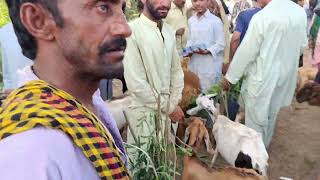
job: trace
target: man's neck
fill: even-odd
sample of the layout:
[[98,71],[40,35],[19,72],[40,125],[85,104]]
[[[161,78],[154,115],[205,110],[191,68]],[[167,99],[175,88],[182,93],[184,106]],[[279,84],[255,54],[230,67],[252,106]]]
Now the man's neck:
[[173,1],[174,4],[178,9],[183,10],[184,6],[180,7],[182,6],[177,5],[175,1]]
[[263,8],[263,5],[261,3],[257,2],[256,2],[253,7],[258,8]]
[[206,13],[207,9],[205,11],[197,13],[196,14],[199,19],[201,17]]
[[88,108],[93,111],[92,97],[94,93],[98,88],[99,84],[99,80],[94,80],[86,78],[81,77],[75,71],[74,66],[70,64],[65,60],[61,57],[50,55],[43,56],[40,52],[35,60],[33,67],[34,72],[38,77],[39,79],[43,80],[52,85],[60,89],[65,91],[70,94],[84,104]]
[[159,23],[163,20],[159,19],[161,20],[154,18],[145,8],[143,11],[143,15],[145,16],[152,21],[156,23]]

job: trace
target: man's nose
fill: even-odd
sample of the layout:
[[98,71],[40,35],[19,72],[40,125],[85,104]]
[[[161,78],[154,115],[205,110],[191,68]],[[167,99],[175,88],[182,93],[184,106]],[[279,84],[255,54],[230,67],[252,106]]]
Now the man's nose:
[[119,13],[119,14],[115,16],[117,16],[117,20],[113,22],[115,23],[109,24],[113,27],[111,27],[111,32],[113,36],[123,37],[126,38],[130,36],[132,32],[127,22],[125,15],[123,13]]

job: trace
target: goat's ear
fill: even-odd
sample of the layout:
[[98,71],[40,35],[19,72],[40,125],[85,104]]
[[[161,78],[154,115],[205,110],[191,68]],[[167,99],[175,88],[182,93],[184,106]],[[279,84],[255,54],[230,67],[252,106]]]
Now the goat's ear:
[[201,107],[197,106],[193,108],[188,110],[186,113],[191,116],[193,116],[197,114],[201,109]]
[[217,93],[213,94],[210,94],[206,96],[211,100],[213,100],[213,98],[217,96]]

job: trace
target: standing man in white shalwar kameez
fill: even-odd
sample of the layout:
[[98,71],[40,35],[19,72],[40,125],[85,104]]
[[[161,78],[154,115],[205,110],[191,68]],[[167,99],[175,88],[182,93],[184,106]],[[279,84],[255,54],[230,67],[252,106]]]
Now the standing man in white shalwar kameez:
[[190,33],[188,38],[187,47],[203,44],[207,47],[192,54],[189,66],[189,70],[193,72],[199,76],[201,87],[201,91],[205,93],[212,85],[218,83],[221,79],[224,50],[225,45],[223,24],[219,18],[209,12],[208,8],[209,0],[192,0],[193,6],[196,13],[189,19],[189,31]]
[[[237,51],[230,66],[225,78],[221,83],[227,90],[230,84],[236,84],[242,76],[247,76],[243,84],[240,99],[244,103],[247,126],[263,134],[264,145],[268,148],[272,139],[276,122],[277,115],[281,107],[287,106],[291,104],[296,85],[298,64],[299,56],[303,53],[304,49],[307,45],[307,34],[306,30],[307,26],[306,15],[303,9],[290,0],[272,0],[267,6],[253,17],[249,26],[247,33]],[[271,0],[265,0],[267,4]]]
[[[184,119],[184,113],[178,105],[181,98],[184,85],[183,77],[183,72],[180,63],[180,59],[176,48],[175,31],[167,24],[161,20],[167,16],[170,6],[170,0],[142,0],[144,7],[143,12],[140,17],[130,23],[129,24],[132,30],[132,35],[128,40],[128,47],[125,53],[124,68],[124,75],[130,95],[131,102],[127,111],[128,119],[132,127],[134,134],[140,139],[140,143],[146,142],[149,139],[145,136],[155,136],[156,123],[155,117],[160,110],[161,137],[163,137],[164,126],[170,119],[173,123]],[[132,133],[129,130],[127,143],[135,143]],[[134,157],[133,152],[128,149],[129,157]]]

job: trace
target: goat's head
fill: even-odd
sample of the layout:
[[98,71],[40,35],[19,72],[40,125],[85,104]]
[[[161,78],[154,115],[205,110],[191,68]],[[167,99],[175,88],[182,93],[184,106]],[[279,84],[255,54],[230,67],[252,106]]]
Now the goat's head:
[[210,139],[210,137],[207,129],[204,123],[205,120],[202,119],[198,117],[192,117],[189,119],[191,119],[186,130],[185,135],[185,141],[189,146],[194,147],[194,150],[197,151],[200,147],[200,145],[204,142],[208,153],[211,154],[215,153],[214,152]]
[[305,101],[309,101],[313,99],[320,94],[319,88],[320,90],[320,85],[317,83],[313,82],[309,82],[307,83],[306,83],[304,87],[297,93],[296,98],[299,103],[301,103]]
[[213,98],[218,94],[211,94],[207,95],[203,94],[201,94],[197,97],[196,102],[197,106],[187,111],[187,114],[193,116],[197,114],[200,110],[205,109],[211,115],[213,115],[217,113],[217,110],[215,106],[214,105],[214,100]]

